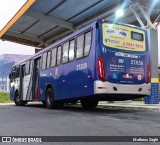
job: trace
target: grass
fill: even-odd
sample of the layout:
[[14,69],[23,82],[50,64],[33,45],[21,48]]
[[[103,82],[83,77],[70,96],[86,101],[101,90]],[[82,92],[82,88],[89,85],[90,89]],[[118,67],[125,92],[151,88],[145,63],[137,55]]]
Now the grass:
[[0,103],[10,103],[14,101],[11,101],[9,97],[9,93],[0,92]]

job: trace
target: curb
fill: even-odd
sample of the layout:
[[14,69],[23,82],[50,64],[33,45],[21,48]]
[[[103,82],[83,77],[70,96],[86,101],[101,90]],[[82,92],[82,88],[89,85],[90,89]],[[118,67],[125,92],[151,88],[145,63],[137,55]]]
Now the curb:
[[0,103],[0,105],[14,105],[14,103]]
[[[129,110],[133,111],[131,110],[140,111],[149,111],[160,112],[160,107],[158,106],[135,106],[137,105],[133,106],[131,105],[130,107],[127,103],[127,107],[125,104],[100,104],[96,107],[98,108],[107,109],[114,109],[118,110],[117,109]],[[2,105],[16,105],[13,103],[0,103],[0,107]],[[37,103],[38,102],[31,103],[33,102],[29,103],[30,105],[33,104],[40,104],[39,102]],[[81,105],[77,104],[76,105],[72,105],[70,106],[74,106],[76,107]]]
[[122,105],[124,106],[118,105],[110,105],[112,104],[108,105],[104,105],[100,104],[99,103],[98,108],[111,109],[123,109],[127,110],[130,109],[128,110],[142,111],[152,111],[159,112],[160,110],[160,108],[158,107],[149,107],[149,109],[146,105],[146,107],[140,106],[128,106]]

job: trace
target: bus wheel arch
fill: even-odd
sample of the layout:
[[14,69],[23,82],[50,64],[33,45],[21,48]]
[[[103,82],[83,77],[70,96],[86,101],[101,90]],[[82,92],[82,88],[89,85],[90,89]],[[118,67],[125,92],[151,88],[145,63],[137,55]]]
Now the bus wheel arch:
[[45,96],[46,94],[48,89],[51,88],[53,91],[53,88],[51,84],[47,84],[45,91]]

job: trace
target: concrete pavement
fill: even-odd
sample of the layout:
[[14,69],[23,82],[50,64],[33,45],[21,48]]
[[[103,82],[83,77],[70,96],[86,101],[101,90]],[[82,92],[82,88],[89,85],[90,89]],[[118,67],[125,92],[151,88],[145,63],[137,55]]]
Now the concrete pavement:
[[[141,111],[137,111],[128,109],[100,108],[99,107],[93,110],[85,110],[80,107],[66,106],[61,109],[55,109],[51,110],[47,109],[41,104],[30,104],[23,107],[11,105],[0,105],[0,136],[61,136],[158,136],[160,133],[160,127],[159,123],[160,117],[160,112]],[[91,142],[89,145],[109,145],[110,143]],[[68,145],[78,145],[87,144],[89,143],[68,143]],[[116,143],[112,143],[112,145],[124,145],[124,143],[118,142]],[[155,143],[140,143],[142,145],[151,145]],[[131,145],[136,143],[128,142],[127,145]],[[67,143],[57,143],[63,145]],[[54,142],[49,144],[58,144]],[[44,145],[49,143],[43,142]],[[104,104],[99,106],[105,106]],[[160,143],[155,144],[157,145]]]
[[[134,101],[128,100],[130,101],[118,101],[110,102],[104,101],[100,101],[98,105],[98,108],[106,108],[121,109],[128,109],[135,110],[150,111],[160,111],[160,104],[145,104],[144,101]],[[30,102],[28,103],[32,105],[36,104],[34,105],[39,104],[43,104],[40,102]],[[0,105],[14,105],[14,103],[0,103]],[[81,104],[79,103],[78,103],[79,105]]]

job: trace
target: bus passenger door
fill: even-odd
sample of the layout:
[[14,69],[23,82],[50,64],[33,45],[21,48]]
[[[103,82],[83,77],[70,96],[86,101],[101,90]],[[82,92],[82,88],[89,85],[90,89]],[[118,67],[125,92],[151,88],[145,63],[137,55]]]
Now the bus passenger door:
[[29,101],[34,99],[31,98],[33,98],[32,93],[32,83],[33,85],[32,80],[32,71],[33,73],[32,68],[33,70],[32,64],[32,60],[30,60],[26,62],[25,67],[24,75],[23,80],[23,100]]
[[40,99],[40,62],[41,58],[38,58],[34,60],[34,65],[33,69],[34,67],[33,72],[33,84],[32,89],[33,87],[33,92],[34,96],[33,94],[33,100],[39,101]]
[[24,78],[25,68],[25,64],[24,64],[20,66],[20,82],[19,91],[20,99],[23,99],[23,88]]

